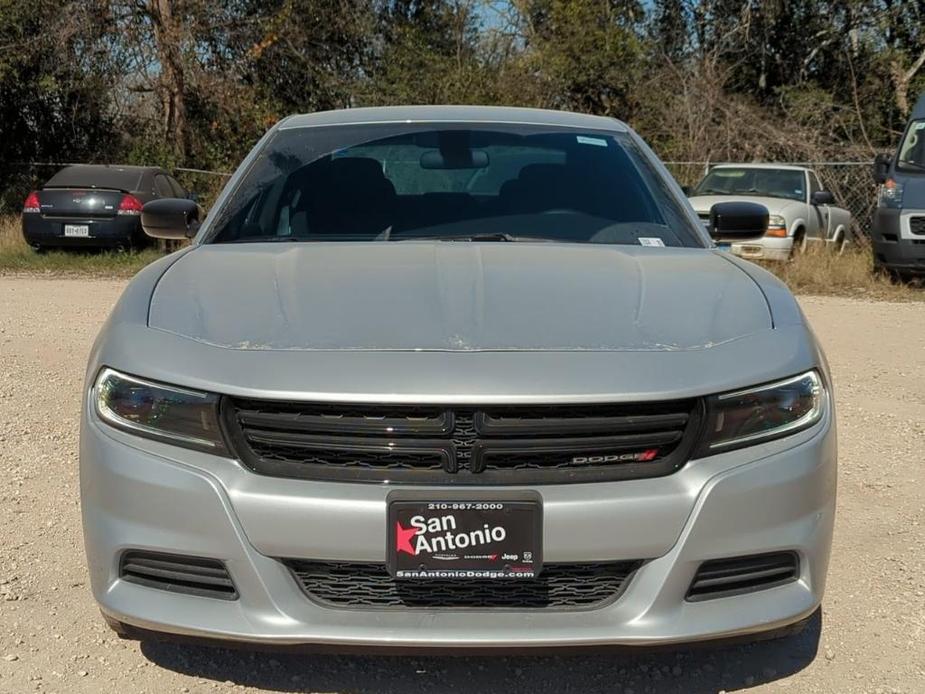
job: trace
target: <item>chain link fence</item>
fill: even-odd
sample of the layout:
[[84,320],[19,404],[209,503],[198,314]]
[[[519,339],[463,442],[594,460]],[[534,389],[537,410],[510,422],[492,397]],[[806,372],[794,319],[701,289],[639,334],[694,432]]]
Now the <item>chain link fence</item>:
[[[842,162],[778,162],[782,164],[804,166],[815,169],[823,186],[834,194],[838,205],[851,212],[853,223],[851,233],[855,240],[864,242],[869,237],[871,220],[876,203],[877,190],[871,175],[871,161],[846,161]],[[0,213],[18,213],[21,202],[29,191],[40,185],[59,169],[68,164],[61,162],[45,162],[41,163],[14,163],[15,176],[8,180],[0,208]],[[185,188],[196,194],[201,204],[208,208],[218,195],[231,174],[223,171],[213,171],[181,167],[173,169],[173,173]],[[666,166],[681,185],[695,186],[715,162],[693,161],[667,161]]]
[[[20,214],[23,201],[30,191],[38,188],[62,168],[72,164],[71,162],[13,162],[1,164],[6,170],[0,181],[0,216]],[[166,171],[171,172],[184,188],[196,195],[199,202],[207,209],[211,206],[230,176],[230,172],[207,170],[181,167],[172,169],[167,166]]]
[[[824,188],[834,194],[837,205],[851,212],[852,218],[852,229],[850,230],[853,240],[866,243],[869,238],[872,218],[877,199],[877,187],[871,175],[872,161],[846,161],[842,162],[776,162],[785,165],[804,166],[815,170]],[[681,185],[695,186],[716,162],[670,161],[664,163]]]

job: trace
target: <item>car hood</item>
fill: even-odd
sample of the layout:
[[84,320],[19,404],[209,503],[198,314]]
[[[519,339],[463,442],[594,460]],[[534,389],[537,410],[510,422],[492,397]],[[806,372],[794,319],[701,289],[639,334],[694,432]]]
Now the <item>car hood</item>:
[[752,279],[719,253],[705,249],[660,248],[544,243],[397,242],[393,243],[338,243],[203,245],[184,255],[166,271],[154,289],[149,310],[148,326],[216,346],[242,350],[279,350],[552,351],[701,350],[773,327],[766,298]]
[[712,195],[690,197],[690,203],[698,214],[709,214],[712,205],[723,202],[750,202],[762,205],[768,209],[769,214],[784,214],[787,209],[802,204],[798,201],[781,198],[758,196]]

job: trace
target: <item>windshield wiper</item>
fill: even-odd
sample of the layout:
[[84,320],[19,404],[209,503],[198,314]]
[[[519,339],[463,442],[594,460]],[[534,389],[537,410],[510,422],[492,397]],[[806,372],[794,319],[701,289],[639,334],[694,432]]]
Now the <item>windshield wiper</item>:
[[246,237],[222,242],[225,243],[266,243],[289,242],[307,242],[315,240],[309,238],[290,236],[259,236],[255,237]]
[[544,237],[524,235],[515,235],[503,232],[490,232],[492,233],[457,234],[414,236],[400,237],[402,238],[390,237],[394,241],[408,241],[431,240],[439,241],[504,242],[531,241],[555,241],[555,239]]
[[912,168],[919,171],[925,171],[925,164],[920,164],[916,162],[911,161],[899,160],[898,165],[902,168]]

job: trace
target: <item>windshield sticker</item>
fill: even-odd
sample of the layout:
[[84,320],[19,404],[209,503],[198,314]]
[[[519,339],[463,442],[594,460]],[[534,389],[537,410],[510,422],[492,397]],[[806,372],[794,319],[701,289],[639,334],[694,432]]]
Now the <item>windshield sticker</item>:
[[592,145],[602,147],[607,147],[608,145],[606,140],[601,138],[597,138],[584,136],[576,136],[576,138],[578,143]]
[[666,247],[662,239],[657,237],[638,237],[639,244],[643,246],[656,247]]
[[746,175],[746,171],[742,170],[715,170],[711,173],[717,177],[728,178],[741,178]]

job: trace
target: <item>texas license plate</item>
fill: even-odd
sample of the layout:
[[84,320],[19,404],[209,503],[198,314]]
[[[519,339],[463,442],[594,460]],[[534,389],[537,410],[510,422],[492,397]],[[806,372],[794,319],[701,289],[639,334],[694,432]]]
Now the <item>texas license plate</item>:
[[89,237],[89,225],[78,225],[64,224],[64,233],[65,237]]
[[394,494],[389,497],[388,509],[387,562],[390,573],[397,579],[495,579],[510,580],[534,578],[539,574],[542,564],[542,507],[538,496],[524,495],[519,497],[482,499],[477,498],[403,498]]

